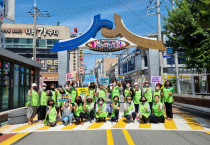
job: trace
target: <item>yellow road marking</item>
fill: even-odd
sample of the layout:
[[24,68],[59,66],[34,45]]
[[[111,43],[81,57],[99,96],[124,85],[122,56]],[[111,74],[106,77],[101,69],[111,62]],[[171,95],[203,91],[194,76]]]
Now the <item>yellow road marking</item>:
[[130,135],[126,129],[122,129],[124,135],[128,144],[129,145],[135,145],[135,144],[132,139]]
[[[90,125],[87,129],[96,129],[102,126],[105,122],[94,122],[94,123]],[[108,119],[110,118],[106,118],[106,122]]]
[[35,123],[31,125],[27,124],[24,125],[14,129],[9,132],[17,132],[25,129],[29,127],[31,127],[37,124],[38,123]]
[[2,142],[0,144],[3,145],[10,145],[22,138],[28,134],[30,133],[28,132],[24,132],[26,133],[19,133]]
[[42,127],[35,130],[46,130],[50,128],[50,126],[44,126]]
[[123,117],[117,122],[119,123],[117,123],[113,126],[111,127],[114,128],[124,128],[125,127],[127,123],[125,117]]
[[174,120],[169,120],[165,119],[165,124],[164,122],[165,129],[177,129],[177,125],[176,127]]
[[2,132],[8,129],[14,125],[4,125],[4,126],[0,128],[0,132]]
[[145,123],[140,123],[139,128],[151,128],[151,123],[143,124]]
[[185,114],[180,114],[181,117],[184,118],[184,119],[193,130],[204,130],[204,129],[198,122],[193,119],[191,115]]
[[62,128],[62,130],[68,130],[73,129],[79,125],[80,124],[77,124],[73,123],[72,125],[68,125]]
[[210,135],[210,131],[209,131],[204,132]]
[[107,145],[114,145],[114,143],[112,135],[111,129],[107,129],[106,131],[107,137]]

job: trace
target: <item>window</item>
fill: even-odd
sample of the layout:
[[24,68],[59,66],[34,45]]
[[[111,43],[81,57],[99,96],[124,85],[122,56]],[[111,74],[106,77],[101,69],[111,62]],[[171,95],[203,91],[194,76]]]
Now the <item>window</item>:
[[13,38],[13,43],[19,43],[19,38]]
[[25,73],[24,75],[25,71],[25,69],[22,65],[20,68],[20,95],[19,106],[24,106],[25,105],[24,100],[24,96],[25,98],[24,93],[25,93],[24,88],[25,80],[24,79]]
[[19,89],[19,65],[16,65],[15,63],[14,68],[14,81],[13,96],[13,108],[14,108],[18,107],[18,103]]
[[26,43],[29,44],[33,45],[33,39],[26,39]]
[[9,78],[10,74],[9,76],[10,72],[10,63],[6,61],[5,60],[3,67],[3,87],[2,102],[2,110],[10,109],[9,108],[9,103],[8,105],[9,101],[9,84],[10,76]]
[[25,99],[23,100],[25,100],[24,104],[25,104],[27,99],[28,93],[28,92],[30,89],[30,69],[28,68],[26,68],[26,77],[25,81],[26,79],[25,86]]
[[147,60],[147,56],[144,56],[145,67],[149,66],[148,65]]
[[127,73],[127,63],[124,63],[123,66],[123,73]]
[[135,57],[133,57],[133,59],[132,57],[130,61],[128,61],[128,72],[131,71],[133,71],[135,68]]

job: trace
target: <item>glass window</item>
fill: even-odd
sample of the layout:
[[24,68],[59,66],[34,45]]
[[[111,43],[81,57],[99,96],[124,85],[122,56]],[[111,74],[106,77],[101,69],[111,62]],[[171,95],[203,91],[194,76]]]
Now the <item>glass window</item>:
[[25,92],[25,103],[26,103],[28,92],[30,89],[30,69],[28,68],[26,68],[26,79]]
[[9,104],[8,106],[9,100],[9,83],[10,77],[9,79],[10,67],[10,63],[6,61],[5,60],[3,67],[3,89],[2,104],[2,110],[5,110],[9,108]]
[[147,67],[148,66],[147,61],[147,56],[144,56],[145,67]]
[[13,96],[13,108],[14,108],[18,107],[18,103],[19,89],[19,65],[16,65],[15,63],[14,68],[14,81]]
[[133,71],[135,68],[135,57],[133,57],[133,59],[132,57],[130,61],[128,61],[128,72],[131,71]]
[[13,38],[13,43],[19,43],[19,38]]
[[127,63],[124,63],[123,66],[123,73],[127,73]]
[[24,81],[25,82],[24,78],[25,74],[24,75],[25,71],[25,68],[21,66],[20,69],[21,69],[20,72],[20,95],[19,106],[24,106],[25,105],[24,100],[25,91],[24,90],[24,83],[25,85]]
[[32,44],[33,46],[33,39],[26,39],[26,43],[28,44]]
[[12,38],[5,38],[6,40],[6,44],[11,44],[12,42]]

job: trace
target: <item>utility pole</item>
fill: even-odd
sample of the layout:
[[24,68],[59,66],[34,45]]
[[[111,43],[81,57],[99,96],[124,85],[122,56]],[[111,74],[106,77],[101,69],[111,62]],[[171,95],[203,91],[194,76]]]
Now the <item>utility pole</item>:
[[36,0],[34,0],[34,16],[33,14],[34,18],[34,32],[33,45],[33,60],[36,61],[36,34],[37,36],[36,31],[36,22],[37,14],[36,13],[37,9],[36,4]]

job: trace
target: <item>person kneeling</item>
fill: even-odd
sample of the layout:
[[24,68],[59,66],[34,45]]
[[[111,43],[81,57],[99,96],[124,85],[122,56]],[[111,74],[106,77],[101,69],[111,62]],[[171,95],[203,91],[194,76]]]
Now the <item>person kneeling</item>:
[[118,122],[119,116],[119,107],[120,109],[119,97],[118,96],[114,96],[113,100],[115,101],[109,105],[114,109],[111,110],[113,110],[110,116],[111,120],[111,121],[115,121]]
[[83,120],[85,116],[85,111],[84,111],[86,106],[85,103],[86,105],[85,100],[83,103],[81,96],[77,96],[75,100],[76,103],[74,107],[75,120],[78,122],[79,122],[81,118],[81,125],[85,124],[83,122]]
[[153,108],[153,114],[151,116],[151,121],[149,122],[154,123],[164,123],[165,119],[164,120],[163,108],[162,104],[159,100],[159,96],[157,94],[155,97],[155,101],[152,108]]
[[140,100],[141,104],[140,102],[139,111],[140,120],[146,124],[150,122],[149,121],[151,113],[150,106],[148,102],[147,101],[146,97],[144,96],[142,96]]
[[106,121],[106,118],[108,114],[106,110],[106,104],[104,103],[104,99],[103,98],[99,98],[98,101],[97,105],[96,106],[96,119],[97,123],[100,119],[103,119],[103,121]]
[[89,120],[91,124],[94,119],[94,107],[93,98],[90,96],[88,96],[86,100],[87,104],[86,102],[85,113],[85,118]]
[[46,115],[45,122],[44,124],[48,125],[48,126],[52,127],[56,126],[57,118],[57,112],[55,106],[54,100],[53,99],[49,99],[47,105],[48,103],[48,107]]
[[72,120],[73,116],[72,111],[72,104],[68,104],[70,103],[67,101],[63,103],[62,110],[63,110],[62,113],[62,121],[63,121],[65,126],[68,125],[68,122],[71,126],[72,124]]
[[133,123],[135,120],[136,114],[134,104],[131,100],[132,99],[129,95],[126,99],[126,102],[124,104],[124,109],[125,107],[124,111],[124,115],[126,118],[128,123],[129,123],[131,118],[133,118]]

